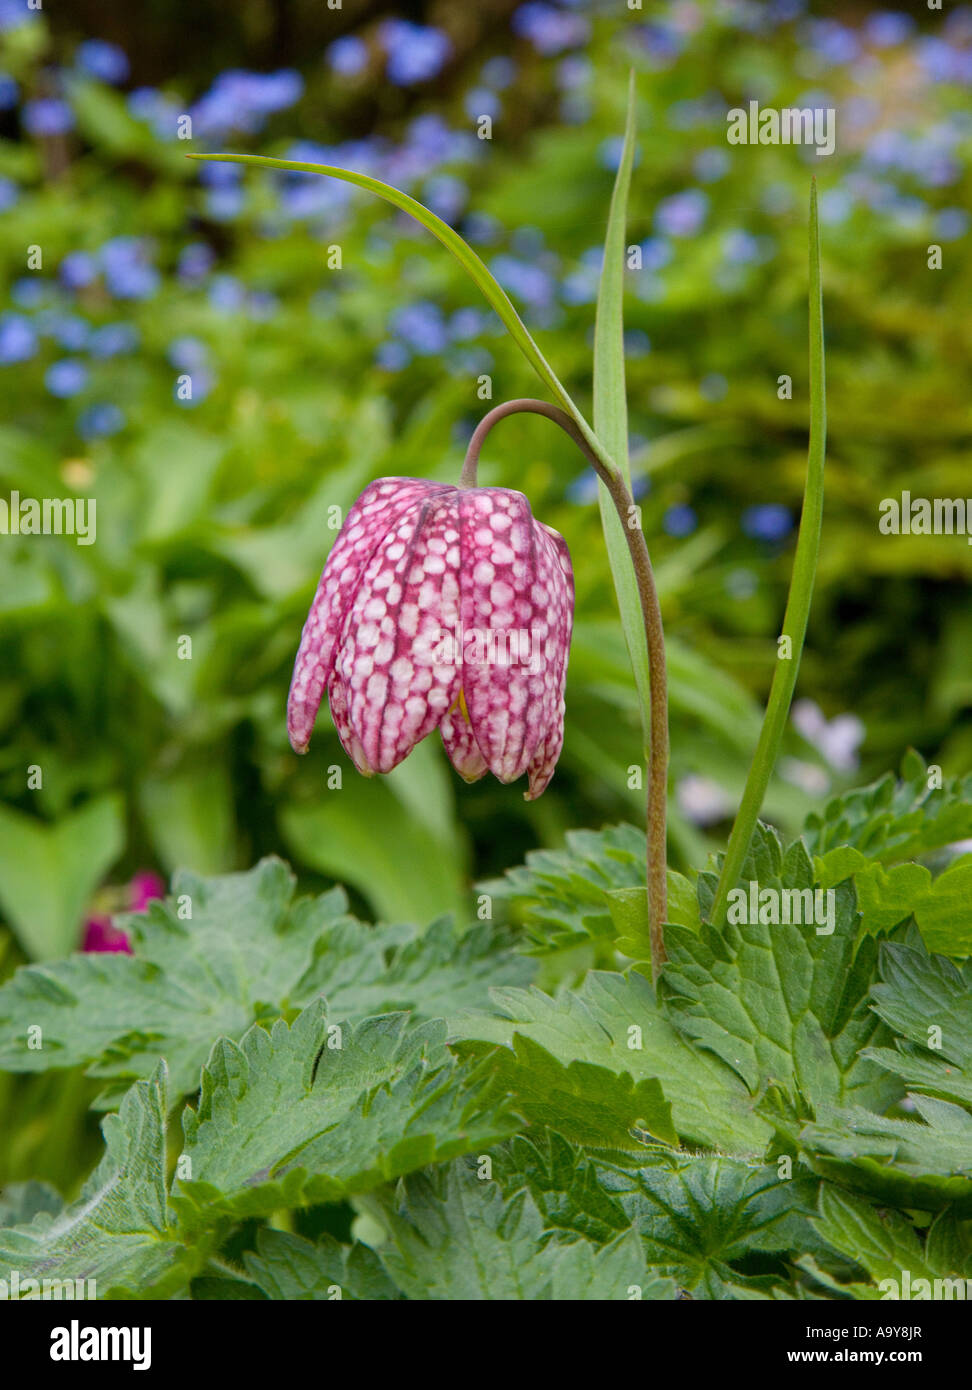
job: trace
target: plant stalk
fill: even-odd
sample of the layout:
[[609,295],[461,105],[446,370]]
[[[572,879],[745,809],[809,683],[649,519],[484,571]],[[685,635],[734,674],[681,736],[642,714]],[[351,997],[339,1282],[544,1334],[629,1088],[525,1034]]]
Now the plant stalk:
[[809,230],[809,335],[810,431],[805,493],[782,634],[789,642],[788,654],[778,658],[757,746],[727,848],[710,915],[711,925],[722,927],[730,893],[736,885],[748,853],[756,823],[777,758],[796,683],[808,623],[819,551],[823,509],[826,430],[825,370],[816,181],[811,186]]
[[536,413],[558,424],[575,442],[609,492],[624,531],[638,589],[650,664],[649,761],[646,806],[647,860],[646,867],[652,976],[655,983],[665,958],[664,925],[667,915],[667,791],[669,748],[666,659],[661,611],[647,544],[640,526],[635,522],[639,514],[630,491],[620,472],[607,466],[570,415],[558,406],[536,399],[520,398],[498,404],[481,419],[469,441],[460,479],[460,488],[476,487],[478,462],[483,443],[493,426],[506,416],[522,412]]

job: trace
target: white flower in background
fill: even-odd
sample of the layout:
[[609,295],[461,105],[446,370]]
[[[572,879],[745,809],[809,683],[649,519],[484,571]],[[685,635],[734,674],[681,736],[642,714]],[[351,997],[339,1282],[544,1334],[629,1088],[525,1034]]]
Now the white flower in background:
[[865,726],[857,716],[847,713],[839,715],[828,722],[819,706],[811,700],[803,699],[795,702],[792,708],[792,722],[805,739],[818,750],[829,765],[837,772],[853,772],[859,767],[858,749],[866,733]]

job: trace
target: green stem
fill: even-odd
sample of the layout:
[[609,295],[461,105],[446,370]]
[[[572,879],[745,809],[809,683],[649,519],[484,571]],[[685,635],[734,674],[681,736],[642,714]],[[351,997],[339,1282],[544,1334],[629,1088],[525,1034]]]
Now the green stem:
[[810,432],[805,493],[782,636],[789,639],[789,656],[782,653],[778,660],[757,747],[728,844],[710,916],[711,923],[718,928],[724,921],[729,892],[736,886],[748,852],[765,793],[776,762],[798,674],[812,598],[819,548],[823,510],[826,416],[823,322],[816,183],[811,188],[809,231],[809,349],[810,371]]
[[619,471],[606,467],[574,420],[561,408],[541,400],[521,398],[498,404],[483,417],[471,437],[463,465],[460,487],[477,486],[477,465],[482,444],[494,425],[504,418],[518,412],[535,413],[555,422],[574,440],[608,490],[626,540],[638,590],[651,671],[649,772],[647,802],[647,876],[652,976],[656,980],[665,958],[664,925],[667,915],[667,873],[666,854],[667,786],[669,749],[665,645],[659,601],[646,541],[639,525],[632,524],[638,514],[629,488]]

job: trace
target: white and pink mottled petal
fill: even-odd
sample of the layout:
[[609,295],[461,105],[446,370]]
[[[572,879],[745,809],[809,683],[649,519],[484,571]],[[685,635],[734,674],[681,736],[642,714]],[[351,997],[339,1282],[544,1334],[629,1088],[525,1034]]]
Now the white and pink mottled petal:
[[473,783],[487,774],[488,768],[473,734],[470,723],[461,710],[457,708],[446,715],[439,726],[443,743],[452,766],[467,783]]
[[326,560],[301,636],[288,697],[288,731],[291,743],[297,753],[306,753],[317,714],[334,662],[337,642],[357,587],[377,544],[408,510],[423,498],[444,491],[444,486],[420,479],[395,477],[378,479],[367,486],[351,508]]
[[549,634],[549,605],[553,568],[550,547],[534,522],[526,497],[509,489],[475,488],[461,493],[460,505],[462,566],[463,688],[473,734],[490,771],[504,783],[521,777],[533,760],[545,732],[545,713],[552,677],[545,675]]
[[417,743],[439,725],[458,697],[461,680],[457,635],[459,620],[459,552],[446,538],[456,533],[458,489],[449,488],[425,499],[376,547],[345,620],[338,661],[348,684],[349,718],[370,764],[384,774],[398,765]]
[[344,680],[333,670],[328,680],[328,693],[330,710],[341,744],[359,772],[368,778],[374,775],[375,769],[370,766],[360,742],[352,727],[348,717],[347,696]]

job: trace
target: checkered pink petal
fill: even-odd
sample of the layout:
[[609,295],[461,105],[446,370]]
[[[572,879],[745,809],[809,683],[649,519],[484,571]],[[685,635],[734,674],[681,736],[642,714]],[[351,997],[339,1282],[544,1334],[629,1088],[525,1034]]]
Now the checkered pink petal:
[[353,507],[329,557],[301,639],[287,712],[291,741],[297,752],[305,751],[325,686],[341,743],[361,772],[391,772],[421,739],[438,727],[453,766],[469,782],[489,771],[506,783],[529,772],[528,799],[541,795],[550,779],[563,742],[564,686],[573,612],[573,583],[567,546],[557,533],[533,519],[526,497],[510,489],[456,488],[415,479],[395,478],[373,482]]
[[367,486],[350,510],[327,559],[302,634],[288,698],[288,733],[295,752],[306,753],[313,726],[333,665],[337,639],[362,573],[378,543],[408,510],[428,494],[449,490],[425,480],[392,477],[379,479]]

